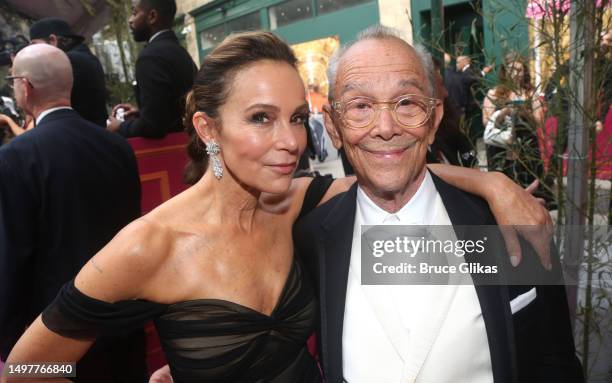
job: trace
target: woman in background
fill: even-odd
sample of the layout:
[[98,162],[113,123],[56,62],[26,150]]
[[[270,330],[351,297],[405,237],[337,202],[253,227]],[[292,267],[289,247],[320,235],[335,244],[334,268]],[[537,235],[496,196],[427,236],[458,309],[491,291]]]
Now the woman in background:
[[488,91],[483,104],[483,123],[485,127],[484,137],[487,148],[489,170],[499,170],[524,187],[543,176],[543,166],[537,138],[537,130],[543,126],[544,116],[543,106],[530,80],[529,69],[525,60],[515,54],[508,54],[500,69],[498,85]]

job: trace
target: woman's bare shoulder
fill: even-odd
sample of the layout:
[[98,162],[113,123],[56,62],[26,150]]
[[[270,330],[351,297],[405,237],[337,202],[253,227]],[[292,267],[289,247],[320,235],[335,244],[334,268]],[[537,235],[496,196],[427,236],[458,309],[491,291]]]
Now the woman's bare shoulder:
[[75,279],[75,286],[84,294],[103,301],[112,302],[121,300],[142,298],[146,294],[147,282],[154,277],[166,261],[174,243],[173,231],[169,228],[155,220],[143,217],[134,221],[123,229],[83,267]]

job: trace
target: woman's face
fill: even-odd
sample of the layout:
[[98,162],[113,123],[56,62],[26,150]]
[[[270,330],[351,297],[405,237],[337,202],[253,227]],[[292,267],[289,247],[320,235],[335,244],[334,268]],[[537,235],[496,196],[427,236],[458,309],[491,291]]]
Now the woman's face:
[[214,134],[221,149],[220,155],[225,171],[230,173],[240,182],[259,191],[271,193],[283,193],[289,188],[293,173],[306,144],[306,132],[305,123],[308,118],[308,105],[305,99],[305,89],[297,70],[287,63],[268,60],[263,60],[240,70],[236,74],[230,86],[228,98],[219,110],[221,125],[219,129],[215,129]]
[[509,76],[513,83],[517,84],[522,84],[524,75],[524,67],[522,63],[517,61],[514,61],[508,65],[508,72]]

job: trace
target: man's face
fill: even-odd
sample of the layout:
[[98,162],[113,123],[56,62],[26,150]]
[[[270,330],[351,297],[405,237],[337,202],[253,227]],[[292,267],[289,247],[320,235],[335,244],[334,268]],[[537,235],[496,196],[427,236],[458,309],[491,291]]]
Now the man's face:
[[462,71],[466,66],[470,64],[469,59],[468,57],[464,56],[459,56],[457,59],[456,67],[458,71]]
[[149,13],[149,9],[142,5],[140,1],[133,1],[132,6],[132,13],[129,19],[128,23],[132,34],[135,41],[139,42],[143,42],[148,40],[151,35],[149,26],[147,22],[148,15]]
[[[13,88],[14,96],[17,106],[27,112],[30,112],[27,107],[26,98],[26,91],[25,87],[28,86],[27,81],[21,78],[16,78],[13,83]],[[21,76],[19,68],[14,65],[11,71],[11,76]]]
[[[431,116],[423,125],[410,129],[400,126],[393,117],[390,109],[382,109],[372,124],[365,128],[355,129],[349,127],[337,112],[328,110],[326,117],[326,125],[336,147],[344,147],[348,158],[355,170],[360,185],[369,194],[386,198],[405,193],[411,184],[424,174],[426,153],[429,144],[433,142],[434,136],[442,114],[442,107],[439,102],[434,108]],[[335,101],[345,102],[360,97],[365,97],[378,101],[389,101],[408,94],[431,97],[427,75],[418,57],[413,49],[398,39],[372,39],[360,42],[350,48],[341,59],[336,76],[334,95]]]

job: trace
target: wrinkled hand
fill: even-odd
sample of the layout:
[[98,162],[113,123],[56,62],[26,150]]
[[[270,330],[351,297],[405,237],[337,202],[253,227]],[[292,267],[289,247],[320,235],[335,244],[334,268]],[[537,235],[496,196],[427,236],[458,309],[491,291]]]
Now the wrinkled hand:
[[553,233],[553,223],[549,213],[544,206],[543,200],[536,198],[531,195],[536,189],[538,185],[537,179],[524,190],[503,174],[495,172],[490,174],[497,179],[493,183],[495,191],[490,202],[490,207],[501,230],[512,265],[516,266],[521,262],[522,257],[518,235],[525,239],[533,248],[539,256],[541,264],[549,271],[552,267],[550,252],[550,245]]
[[134,117],[137,117],[139,114],[139,109],[135,106],[131,104],[127,103],[122,103],[113,107],[111,114],[112,117],[116,117],[116,113],[117,109],[122,108],[124,109],[124,118],[126,119]]
[[169,367],[170,366],[166,365],[159,369],[154,372],[151,376],[149,380],[149,383],[172,383],[173,381],[170,371]]

